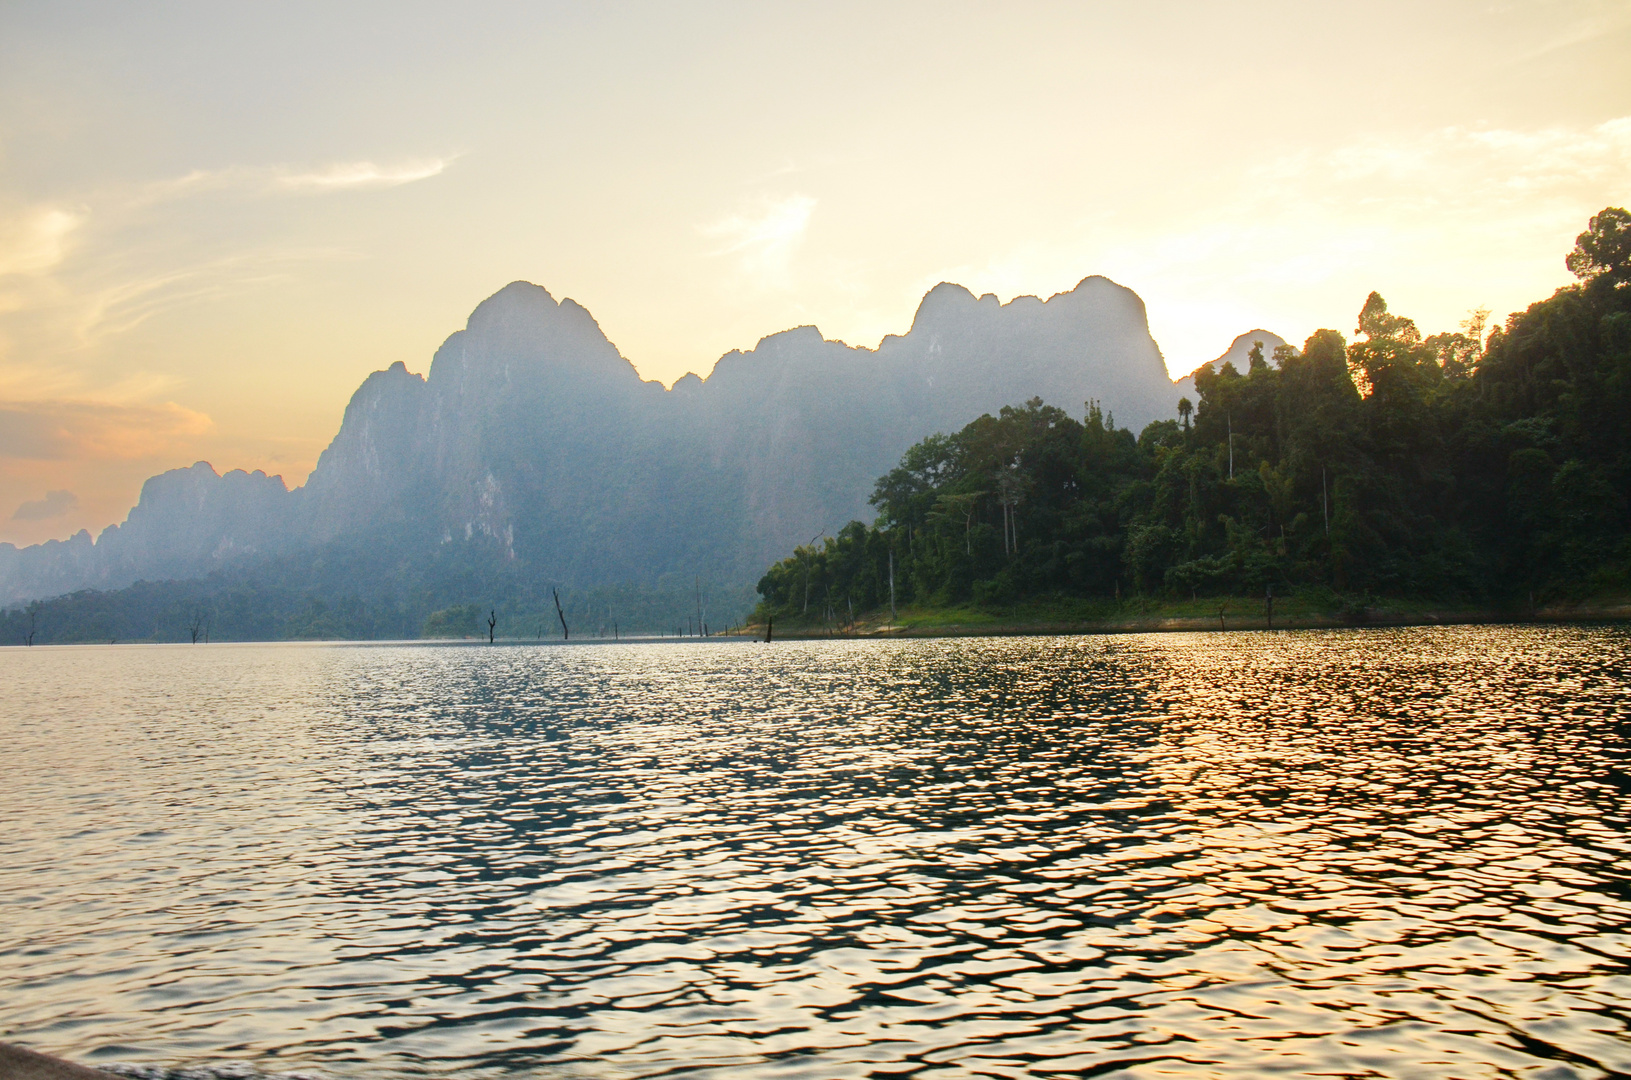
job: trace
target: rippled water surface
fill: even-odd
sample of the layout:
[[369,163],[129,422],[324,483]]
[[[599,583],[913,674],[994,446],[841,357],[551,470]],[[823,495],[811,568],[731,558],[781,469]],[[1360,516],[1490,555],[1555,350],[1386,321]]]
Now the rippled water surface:
[[339,1076],[742,1077],[1282,1076],[1563,1078],[1631,1073],[1630,633],[1620,628],[1450,628],[1415,630],[889,642],[712,643],[486,647],[245,645],[5,649],[0,657],[0,1038],[82,1060],[179,1066],[220,1060]]

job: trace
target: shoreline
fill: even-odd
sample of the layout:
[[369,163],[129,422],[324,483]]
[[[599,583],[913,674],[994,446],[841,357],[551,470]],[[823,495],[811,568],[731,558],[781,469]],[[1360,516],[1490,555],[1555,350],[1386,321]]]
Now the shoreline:
[[[1355,629],[1428,626],[1593,623],[1631,621],[1631,599],[1565,605],[1549,605],[1526,611],[1496,608],[1368,607],[1344,611],[1316,610],[1288,600],[1284,614],[1278,601],[1271,622],[1261,599],[1251,606],[1222,604],[1222,615],[1168,610],[1076,618],[986,614],[963,609],[905,611],[893,622],[868,615],[845,627],[773,626],[772,640],[870,639],[1157,633],[1219,633],[1274,630]],[[729,636],[764,639],[764,623],[751,623]]]
[[[1349,629],[1465,625],[1592,624],[1631,621],[1631,599],[1616,598],[1551,605],[1528,610],[1400,604],[1332,610],[1292,598],[1276,599],[1271,623],[1262,600],[1223,602],[1202,614],[1203,602],[1138,605],[1144,610],[1105,611],[1112,605],[1080,603],[1031,604],[1000,614],[967,607],[901,610],[895,622],[871,612],[848,625],[775,624],[772,640],[883,639],[1165,633],[1258,632],[1272,630]],[[586,637],[570,640],[500,637],[491,642],[481,638],[222,638],[202,645],[389,645],[478,648],[524,645],[581,646],[718,640],[763,641],[765,629],[763,622],[749,622],[734,628],[697,636],[631,633],[615,639]],[[135,639],[120,641],[45,641],[36,647],[127,647],[188,644],[184,641]],[[4,651],[25,646],[0,645]]]

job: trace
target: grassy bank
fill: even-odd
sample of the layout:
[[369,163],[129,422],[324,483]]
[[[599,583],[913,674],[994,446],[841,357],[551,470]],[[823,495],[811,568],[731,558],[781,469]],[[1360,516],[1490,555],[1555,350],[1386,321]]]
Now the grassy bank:
[[[1272,615],[1264,597],[1215,597],[1190,600],[1047,598],[1000,606],[961,605],[942,607],[900,607],[893,619],[887,610],[857,615],[853,623],[824,624],[819,620],[775,620],[773,638],[989,636],[1058,633],[1108,633],[1174,631],[1220,631],[1483,623],[1601,621],[1631,619],[1631,596],[1599,596],[1576,602],[1513,606],[1476,605],[1368,597],[1348,597],[1322,592],[1273,598]],[[743,636],[764,637],[765,627],[761,618],[738,631]]]

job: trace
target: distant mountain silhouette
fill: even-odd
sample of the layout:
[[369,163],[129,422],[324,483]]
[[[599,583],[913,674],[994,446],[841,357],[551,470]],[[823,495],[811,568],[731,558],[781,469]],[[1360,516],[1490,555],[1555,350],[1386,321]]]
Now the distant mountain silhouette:
[[[336,566],[383,584],[432,559],[515,564],[554,580],[587,585],[650,581],[677,573],[747,584],[792,547],[855,518],[869,519],[872,484],[916,440],[1035,396],[1079,414],[1095,398],[1125,426],[1172,417],[1179,394],[1148,331],[1144,305],[1133,291],[1096,275],[1046,301],[1025,295],[1006,303],[943,283],[924,296],[908,334],[886,337],[875,351],[824,339],[815,326],[790,329],[722,357],[706,380],[689,374],[669,389],[642,379],[582,306],[526,282],[514,282],[483,302],[438,351],[424,378],[399,363],[368,376],[348,404],[341,427],[303,488],[289,491],[280,478],[233,470],[221,476],[203,462],[149,479],[127,521],[102,532],[20,549],[0,544],[0,604],[88,588],[116,588],[140,579],[185,578],[277,559]],[[1257,330],[1235,342],[1263,340],[1269,352],[1280,338]]]

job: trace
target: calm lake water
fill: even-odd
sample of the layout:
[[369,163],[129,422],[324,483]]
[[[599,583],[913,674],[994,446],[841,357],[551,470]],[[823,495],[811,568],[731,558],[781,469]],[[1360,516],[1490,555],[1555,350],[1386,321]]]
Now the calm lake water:
[[1431,628],[1427,629],[889,642],[687,643],[564,646],[238,645],[5,649],[0,660],[0,1038],[84,1061],[179,1066],[225,1061],[338,1076],[741,1077],[1578,1077],[1631,1074],[1631,633],[1623,628]]

